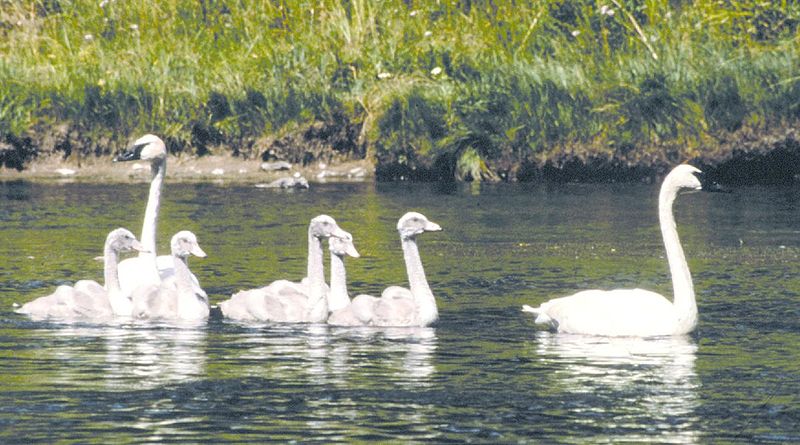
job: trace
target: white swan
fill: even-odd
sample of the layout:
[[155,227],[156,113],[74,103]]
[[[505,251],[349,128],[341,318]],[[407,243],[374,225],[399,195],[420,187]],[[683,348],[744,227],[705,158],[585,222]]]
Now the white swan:
[[347,238],[329,237],[330,263],[331,267],[330,276],[330,288],[328,296],[328,309],[330,313],[346,307],[350,304],[350,299],[347,288],[346,279],[346,272],[343,258],[347,255],[357,258],[360,256],[353,243],[352,237],[348,236]]
[[693,330],[697,323],[698,314],[691,276],[677,232],[672,208],[675,198],[682,189],[699,190],[703,186],[697,176],[702,172],[689,165],[683,164],[676,167],[666,176],[659,192],[659,220],[673,284],[674,302],[654,292],[641,289],[597,290],[586,290],[570,296],[550,300],[535,308],[524,304],[523,311],[537,314],[536,322],[552,324],[559,332],[609,336],[650,336],[686,334]]
[[320,215],[311,220],[308,230],[308,252],[307,279],[300,283],[296,283],[285,280],[278,280],[263,288],[241,291],[219,305],[224,316],[232,319],[246,321],[303,322],[317,323],[326,321],[328,314],[327,294],[328,290],[324,280],[323,255],[322,239],[331,237],[344,238],[352,238],[350,234],[339,228],[334,219],[326,215]]
[[427,231],[442,231],[439,225],[430,221],[422,214],[410,211],[398,220],[397,227],[400,237],[410,288],[408,289],[397,286],[391,286],[384,290],[380,298],[362,294],[355,297],[350,305],[331,314],[327,322],[332,325],[357,326],[409,326],[426,327],[438,320],[438,311],[435,298],[427,282],[416,242],[416,236]]
[[180,231],[171,238],[171,249],[174,266],[174,279],[162,281],[160,285],[151,285],[139,287],[133,291],[132,298],[133,306],[132,315],[136,318],[155,318],[189,320],[200,320],[208,318],[210,310],[206,292],[196,293],[195,284],[188,266],[188,258],[190,254],[201,258],[206,257],[206,253],[200,248],[195,235],[189,231]]
[[79,318],[104,319],[118,315],[125,315],[130,313],[131,302],[127,295],[121,291],[118,276],[118,253],[133,250],[141,251],[143,247],[131,232],[123,228],[119,228],[109,233],[106,239],[104,247],[104,287],[92,280],[80,280],[72,287],[64,285],[58,287],[53,294],[35,299],[16,310],[17,313],[30,315],[37,318],[60,318],[64,319]]
[[[148,134],[136,140],[131,148],[114,158],[114,162],[120,162],[138,160],[150,162],[152,176],[141,234],[141,242],[145,249],[137,257],[124,260],[119,264],[119,270],[120,282],[123,292],[130,294],[138,286],[149,284],[158,285],[162,280],[171,277],[175,272],[171,255],[157,256],[156,243],[156,235],[161,192],[166,173],[167,151],[165,144],[158,136]],[[195,276],[191,275],[196,292],[204,294]]]

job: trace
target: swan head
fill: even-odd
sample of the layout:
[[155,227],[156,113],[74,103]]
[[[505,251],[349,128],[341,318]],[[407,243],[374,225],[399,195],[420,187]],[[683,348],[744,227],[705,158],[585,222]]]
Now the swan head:
[[422,233],[430,231],[441,231],[442,229],[439,225],[429,220],[422,214],[415,212],[408,212],[400,218],[397,224],[397,229],[402,238],[412,238]]
[[161,138],[152,134],[148,134],[138,139],[125,151],[114,158],[114,162],[139,160],[146,161],[150,161],[154,162],[166,159],[167,155],[167,150],[165,144]]
[[171,251],[174,256],[185,258],[191,255],[202,258],[207,256],[205,252],[200,248],[195,234],[190,231],[183,230],[179,232],[172,237],[171,242]]
[[360,258],[360,255],[354,246],[352,237],[349,233],[345,232],[347,236],[343,238],[335,237],[329,237],[329,250],[334,254],[340,257],[344,257],[346,255],[356,258]]
[[319,239],[334,237],[343,239],[348,237],[350,234],[341,229],[333,218],[327,215],[319,215],[311,220],[309,227],[309,235],[313,236]]
[[129,230],[123,228],[119,228],[110,232],[106,239],[106,243],[114,252],[140,251],[140,252],[145,250],[143,246]]
[[688,164],[682,164],[677,166],[668,174],[664,180],[664,185],[676,190],[684,189],[693,190],[700,190],[704,188],[703,183],[704,175],[700,170]]

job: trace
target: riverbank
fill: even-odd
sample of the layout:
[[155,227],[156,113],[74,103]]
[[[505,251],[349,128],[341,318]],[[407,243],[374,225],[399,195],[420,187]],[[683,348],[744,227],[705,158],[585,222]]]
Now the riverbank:
[[248,160],[283,160],[303,167],[361,160],[373,166],[376,179],[487,181],[504,180],[612,181],[647,180],[679,162],[699,162],[738,177],[760,163],[769,169],[762,177],[786,181],[781,162],[792,159],[796,138],[785,134],[800,125],[800,52],[796,51],[800,16],[800,2],[676,2],[668,0],[637,2],[583,0],[536,2],[486,1],[420,3],[396,0],[364,1],[190,3],[175,1],[47,1],[0,3],[0,165],[24,170],[55,155],[81,166],[87,158],[109,158],[143,133],[159,134],[172,154],[190,157],[223,156]]
[[[644,157],[638,152],[623,153],[587,147],[571,150],[554,148],[538,159],[526,158],[483,160],[482,167],[487,176],[482,180],[532,182],[656,182],[678,162],[689,162],[704,170],[717,182],[728,185],[787,184],[800,180],[800,131],[795,128],[779,128],[769,133],[746,130],[741,130],[692,155],[678,148],[663,147],[645,151],[654,154]],[[281,138],[261,140],[252,150],[256,156],[230,155],[237,150],[227,147],[216,147],[215,152],[201,156],[190,153],[194,150],[182,150],[170,155],[168,169],[170,181],[221,181],[227,183],[259,184],[266,185],[283,178],[301,177],[309,182],[418,180],[455,181],[452,165],[434,158],[416,160],[416,165],[400,164],[376,165],[358,147],[338,152],[335,147],[357,147],[357,140],[330,138],[323,140],[315,137],[323,125],[313,125]],[[93,148],[102,154],[81,157],[76,154],[88,151],[87,147],[79,148],[50,134],[40,139],[49,141],[51,149],[29,160],[22,169],[0,167],[0,178],[7,180],[122,182],[149,180],[149,167],[144,163],[114,163],[112,157],[126,146]],[[53,147],[70,145],[74,147],[69,155]],[[357,133],[341,130],[324,134],[352,135]]]
[[[227,155],[209,155],[201,157],[186,155],[170,155],[168,159],[167,174],[170,182],[219,182],[227,184],[250,184],[263,187],[292,188],[290,184],[279,185],[276,181],[292,178],[304,178],[310,183],[337,182],[360,182],[374,180],[374,167],[366,161],[346,161],[331,165],[320,163],[309,166],[295,164],[281,169],[272,169],[259,160],[248,160]],[[142,162],[115,163],[110,157],[85,159],[79,166],[76,161],[64,160],[57,155],[34,161],[24,170],[0,168],[0,180],[13,180],[104,183],[146,182],[152,179],[149,164]]]

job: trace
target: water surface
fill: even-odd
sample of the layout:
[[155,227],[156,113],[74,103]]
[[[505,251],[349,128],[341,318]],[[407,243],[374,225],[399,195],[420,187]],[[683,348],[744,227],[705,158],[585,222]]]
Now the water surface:
[[649,339],[609,339],[556,334],[536,329],[519,307],[587,288],[642,287],[670,295],[671,289],[656,219],[656,185],[508,185],[451,187],[423,184],[330,184],[295,193],[220,184],[166,184],[159,226],[159,249],[166,254],[169,237],[182,228],[194,231],[209,258],[192,260],[191,267],[215,304],[239,289],[261,286],[277,278],[300,279],[305,271],[307,220],[320,213],[328,213],[353,234],[362,258],[347,261],[350,292],[378,294],[386,285],[406,282],[395,222],[407,210],[421,211],[445,230],[420,236],[420,252],[442,316],[437,326],[421,329],[351,329],[312,325],[244,325],[215,318],[200,326],[130,323],[102,325],[34,321],[13,313],[11,306],[51,292],[57,285],[85,278],[102,280],[100,256],[106,233],[120,225],[140,234],[147,184],[113,185],[4,182],[0,190],[0,442],[164,443],[275,442],[323,443],[373,441],[456,443],[586,443],[609,442],[720,443],[800,443],[800,232],[800,187],[741,188],[732,194],[690,194],[676,200],[678,226],[694,278],[700,314],[698,330],[686,337]]

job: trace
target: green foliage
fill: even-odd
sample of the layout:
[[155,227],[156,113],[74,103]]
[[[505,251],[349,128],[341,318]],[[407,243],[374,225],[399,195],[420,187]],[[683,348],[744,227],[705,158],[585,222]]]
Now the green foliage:
[[[363,141],[377,162],[425,169],[446,158],[456,177],[489,178],[494,164],[546,157],[556,145],[587,151],[607,148],[625,152],[677,144],[696,151],[708,133],[730,132],[746,126],[782,125],[800,120],[800,78],[797,46],[800,3],[756,0],[611,0],[604,2],[585,0],[427,2],[391,0],[252,1],[176,0],[35,0],[28,2],[0,1],[0,134],[20,135],[36,127],[66,123],[84,132],[128,137],[150,131],[202,148],[213,145],[229,146],[237,153],[239,143],[337,115],[363,125]],[[456,173],[457,164],[474,166]]]

